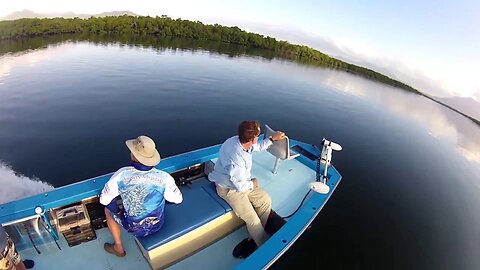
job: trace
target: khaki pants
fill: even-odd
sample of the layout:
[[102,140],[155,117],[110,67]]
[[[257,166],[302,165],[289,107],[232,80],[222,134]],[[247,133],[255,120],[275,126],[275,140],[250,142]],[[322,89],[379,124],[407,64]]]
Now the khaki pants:
[[8,240],[7,245],[4,251],[2,251],[2,255],[0,255],[0,270],[8,270],[15,269],[15,265],[19,264],[22,260],[19,253],[16,250],[13,242],[9,239]]
[[248,232],[258,246],[262,245],[268,238],[264,228],[271,210],[271,204],[272,206],[271,197],[262,188],[254,188],[253,190],[245,192],[239,192],[235,190],[221,187],[216,185],[217,194],[227,202],[232,208],[238,217],[242,219],[246,224]]

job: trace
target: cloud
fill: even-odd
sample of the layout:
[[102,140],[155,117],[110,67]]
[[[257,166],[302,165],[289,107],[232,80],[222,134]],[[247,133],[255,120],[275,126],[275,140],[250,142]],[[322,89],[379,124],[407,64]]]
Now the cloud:
[[40,63],[59,56],[59,53],[65,50],[65,46],[55,45],[51,45],[46,49],[42,48],[33,50],[29,50],[15,53],[8,53],[0,56],[0,84],[4,84],[4,82],[10,75],[12,71],[17,67],[33,67]]
[[0,204],[2,204],[19,199],[52,190],[54,187],[49,184],[33,178],[33,179],[19,174],[12,169],[4,163],[0,162],[0,186],[2,187],[0,190]]
[[472,162],[480,164],[480,142],[477,138],[478,130],[478,126],[474,124],[468,119],[440,105],[425,98],[388,86],[371,81],[348,73],[313,67],[289,68],[296,63],[285,63],[282,65],[269,65],[268,69],[274,69],[275,73],[297,78],[303,81],[311,81],[315,82],[319,85],[325,85],[332,89],[363,99],[370,103],[376,107],[380,107],[382,112],[388,111],[400,118],[404,118],[420,124],[430,136],[443,143],[450,145],[458,155]]
[[478,126],[460,116],[437,104],[423,98],[413,95],[406,95],[400,91],[385,91],[385,89],[390,87],[367,81],[360,78],[354,77],[348,74],[341,75],[333,73],[325,76],[316,76],[322,78],[321,82],[326,84],[340,91],[343,91],[353,95],[367,99],[401,117],[407,117],[420,123],[427,128],[430,135],[439,140],[452,144],[454,149],[462,156],[468,160],[480,164],[480,143],[475,136],[478,132]]
[[476,99],[477,102],[480,102],[480,87],[477,87],[476,90],[475,94],[472,96],[475,100]]
[[457,96],[466,97],[471,97],[480,102],[480,85],[473,71],[478,70],[478,68],[471,66],[453,67],[447,63],[442,67],[434,64],[421,62],[416,59],[409,59],[404,57],[388,55],[366,44],[363,44],[350,40],[328,37],[306,31],[286,25],[281,25],[235,20],[236,19],[214,18],[210,17],[201,19],[208,23],[220,23],[226,25],[236,25],[245,30],[271,36],[281,40],[286,40],[295,44],[307,45],[338,59],[374,70],[411,86],[426,94],[441,97]]

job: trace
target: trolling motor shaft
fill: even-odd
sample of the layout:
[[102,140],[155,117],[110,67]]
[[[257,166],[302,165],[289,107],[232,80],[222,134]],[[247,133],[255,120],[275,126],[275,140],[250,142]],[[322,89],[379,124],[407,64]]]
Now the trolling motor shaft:
[[[332,157],[332,151],[341,151],[342,147],[338,144],[334,142],[328,140],[324,138],[322,141],[322,148],[321,153],[319,157],[317,169],[317,181],[309,183],[309,187],[316,192],[323,194],[327,194],[331,188],[327,185],[328,175],[328,167],[330,166]],[[319,168],[320,170],[320,163],[324,165],[324,172],[322,176],[320,182]]]

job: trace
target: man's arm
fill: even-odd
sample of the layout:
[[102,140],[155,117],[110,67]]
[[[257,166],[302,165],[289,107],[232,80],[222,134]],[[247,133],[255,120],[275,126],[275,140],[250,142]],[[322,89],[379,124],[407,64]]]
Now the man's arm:
[[274,141],[280,140],[285,138],[285,133],[281,132],[282,131],[277,131],[269,138],[263,138],[265,139],[261,142],[253,145],[252,146],[253,151],[261,151],[265,150],[273,144],[273,140]]
[[255,151],[261,151],[265,150],[273,144],[272,140],[268,139],[270,138],[266,138],[261,141],[262,142],[257,142],[257,143],[252,145],[252,150]]
[[250,190],[254,188],[254,186],[253,182],[248,179],[247,180],[246,172],[246,168],[243,166],[239,165],[240,162],[235,162],[233,159],[229,165],[227,165],[226,170],[230,178],[230,180],[235,187],[237,191],[242,192],[244,192]]
[[183,196],[181,192],[177,186],[176,186],[174,178],[171,175],[167,174],[168,176],[166,182],[166,187],[164,195],[165,200],[166,200],[172,203],[178,204],[182,202],[183,200]]
[[118,171],[108,180],[103,189],[100,196],[100,202],[101,204],[106,206],[110,204],[118,195],[119,197],[118,183],[117,185],[119,174],[123,171],[122,169]]

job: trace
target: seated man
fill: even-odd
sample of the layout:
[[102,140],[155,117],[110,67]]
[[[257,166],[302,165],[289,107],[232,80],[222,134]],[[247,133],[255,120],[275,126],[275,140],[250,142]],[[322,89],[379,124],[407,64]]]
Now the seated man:
[[[108,252],[120,257],[126,256],[121,240],[121,229],[120,224],[130,233],[137,237],[143,237],[157,231],[162,227],[164,220],[164,210],[165,200],[175,203],[181,203],[183,199],[182,195],[176,184],[172,176],[165,172],[154,168],[160,161],[160,156],[152,139],[146,136],[140,136],[137,138],[125,142],[131,153],[132,166],[123,167],[117,171],[105,185],[100,197],[100,203],[106,206],[105,211],[107,224],[113,236],[114,244],[108,243],[104,243],[104,249]],[[123,210],[118,211],[116,199],[119,195],[123,202]]]
[[257,179],[252,177],[251,173],[252,165],[252,152],[265,150],[272,145],[272,141],[283,139],[285,135],[283,132],[276,132],[272,137],[264,139],[261,143],[258,143],[258,138],[260,134],[260,124],[256,121],[243,121],[238,128],[238,136],[234,136],[226,140],[222,145],[219,151],[219,157],[214,169],[208,176],[210,180],[216,183],[216,188],[218,195],[224,199],[232,208],[238,217],[245,221],[248,231],[258,247],[269,238],[264,229],[271,211],[271,198],[263,189],[259,188]]
[[29,269],[33,267],[35,263],[31,260],[22,261],[20,255],[15,248],[15,246],[11,239],[8,236],[3,226],[0,223],[0,270],[10,270],[14,269],[19,270]]

